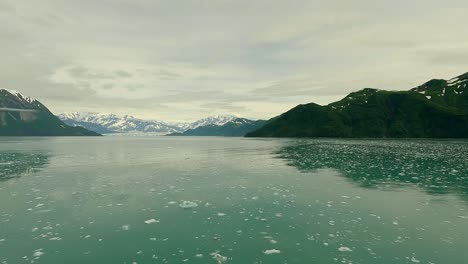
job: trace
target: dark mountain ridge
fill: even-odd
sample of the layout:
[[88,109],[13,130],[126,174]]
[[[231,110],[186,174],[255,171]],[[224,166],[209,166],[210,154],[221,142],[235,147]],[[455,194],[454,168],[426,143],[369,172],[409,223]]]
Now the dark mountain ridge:
[[0,89],[0,136],[97,136],[100,134],[89,131],[81,127],[71,127],[62,122],[47,109],[43,104],[36,100],[22,94],[18,92],[4,89]]
[[334,137],[357,138],[468,138],[468,72],[450,80],[432,80],[408,91],[387,91],[370,88],[366,88],[350,94],[341,100],[324,106],[312,103],[297,106],[285,113],[271,120],[264,126],[246,135],[250,137]]

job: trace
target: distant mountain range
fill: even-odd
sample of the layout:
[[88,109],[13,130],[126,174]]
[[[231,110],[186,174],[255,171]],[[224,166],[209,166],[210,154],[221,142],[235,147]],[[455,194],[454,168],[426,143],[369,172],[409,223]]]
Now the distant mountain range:
[[371,88],[367,88],[351,93],[339,101],[324,106],[313,103],[299,105],[283,114],[266,121],[260,120],[256,121],[229,115],[208,117],[191,123],[170,123],[159,121],[139,119],[128,115],[122,116],[111,114],[89,113],[66,113],[55,116],[40,102],[18,92],[0,88],[0,136],[92,136],[109,133],[155,133],[161,135],[186,136],[235,136],[260,137],[333,137],[356,138],[468,138],[468,72],[450,80],[434,79],[407,91],[388,91]]
[[262,127],[246,135],[250,137],[337,137],[370,138],[468,138],[468,73],[449,80],[434,79],[408,91],[389,91],[367,88],[350,94],[340,101],[323,106],[312,103],[297,106],[285,113],[270,120]]
[[236,118],[232,120],[223,124],[216,124],[216,123],[195,127],[197,128],[189,129],[180,133],[174,133],[168,135],[170,136],[216,136],[237,137],[241,137],[246,135],[246,134],[259,128],[267,122],[264,120],[251,120],[243,118]]
[[43,104],[36,100],[13,90],[0,89],[0,136],[96,136],[100,134],[85,129],[81,127],[76,127],[68,126],[50,112]]
[[145,120],[126,115],[124,116],[118,116],[114,114],[88,113],[78,113],[63,113],[58,116],[62,121],[71,126],[80,126],[96,132],[104,134],[117,133],[151,133],[163,135],[198,136],[243,136],[248,132],[252,131],[260,126],[263,122],[255,121],[237,117],[232,115],[217,115],[201,119],[191,123],[173,123],[151,120]]
[[159,121],[147,120],[139,119],[128,115],[122,116],[118,116],[114,114],[90,113],[76,113],[67,113],[59,114],[58,116],[62,121],[71,126],[81,126],[93,131],[104,134],[113,133],[133,133],[137,132],[144,133],[148,133],[165,134],[183,131],[179,126]]

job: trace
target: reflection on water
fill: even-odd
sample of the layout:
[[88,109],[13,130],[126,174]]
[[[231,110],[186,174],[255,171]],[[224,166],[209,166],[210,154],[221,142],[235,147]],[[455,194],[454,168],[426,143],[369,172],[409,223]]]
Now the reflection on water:
[[[110,137],[82,138],[67,137],[63,138],[0,138],[0,170],[3,179],[22,176],[10,181],[0,181],[0,263],[71,264],[189,263],[193,264],[240,263],[340,263],[353,264],[436,263],[465,264],[468,257],[465,247],[468,243],[468,207],[465,193],[467,169],[467,144],[462,142],[321,140],[158,137]],[[434,195],[434,193],[445,193],[457,195]]]
[[9,179],[22,176],[26,174],[30,174],[33,173],[47,165],[49,161],[49,156],[45,154],[41,153],[32,153],[10,152],[0,152],[0,181],[8,180]]
[[353,182],[362,187],[388,190],[392,188],[410,185],[415,185],[432,194],[455,193],[468,199],[468,142],[462,141],[410,141],[364,140],[349,141],[339,140],[301,140],[283,147],[277,152],[280,158],[286,160],[288,164],[304,172],[327,168],[336,169]]

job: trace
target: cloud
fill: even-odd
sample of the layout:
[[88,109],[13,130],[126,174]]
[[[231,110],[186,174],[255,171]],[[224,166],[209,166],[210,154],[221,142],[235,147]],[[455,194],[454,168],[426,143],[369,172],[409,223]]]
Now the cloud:
[[89,110],[126,113],[135,116],[168,120],[192,120],[214,113],[235,113],[242,116],[269,118],[301,103],[315,102],[323,104],[339,99],[352,91],[366,87],[389,89],[408,89],[433,78],[451,78],[468,70],[468,62],[464,59],[468,53],[468,33],[465,25],[468,2],[459,0],[372,1],[358,0],[353,2],[300,0],[296,1],[177,1],[123,0],[109,1],[73,0],[52,1],[0,0],[0,53],[2,60],[0,67],[0,86],[18,90],[41,100],[55,112]]

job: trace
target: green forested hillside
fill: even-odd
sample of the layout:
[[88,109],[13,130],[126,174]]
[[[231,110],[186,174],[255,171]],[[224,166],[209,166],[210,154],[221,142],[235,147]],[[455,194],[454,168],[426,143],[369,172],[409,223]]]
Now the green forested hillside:
[[468,137],[468,73],[447,81],[443,80],[432,80],[408,91],[386,91],[368,88],[350,94],[341,100],[325,106],[321,106],[313,103],[298,106],[275,118],[259,129],[248,134],[249,137],[346,137],[369,138],[464,138]]

